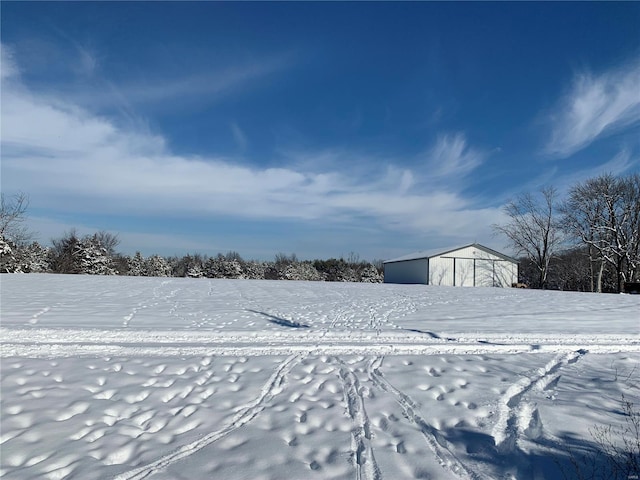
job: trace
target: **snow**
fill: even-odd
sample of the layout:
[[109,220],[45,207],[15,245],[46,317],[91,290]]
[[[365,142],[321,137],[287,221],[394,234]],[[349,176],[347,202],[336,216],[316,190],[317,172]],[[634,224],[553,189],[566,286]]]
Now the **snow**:
[[233,479],[434,479],[559,478],[577,476],[571,462],[597,446],[591,433],[595,426],[625,427],[621,396],[638,404],[640,400],[640,296],[531,291],[519,289],[467,288],[377,284],[15,274],[1,276],[1,383],[0,476],[9,479],[177,479],[210,478]]

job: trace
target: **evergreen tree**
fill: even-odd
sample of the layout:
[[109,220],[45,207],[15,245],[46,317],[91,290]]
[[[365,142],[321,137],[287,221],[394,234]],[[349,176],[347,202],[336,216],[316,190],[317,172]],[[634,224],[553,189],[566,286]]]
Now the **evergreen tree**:
[[106,247],[103,246],[98,234],[91,236],[86,236],[79,242],[75,245],[73,255],[78,261],[80,273],[95,275],[115,275],[118,273],[115,268],[114,262]]
[[144,270],[148,276],[159,277],[166,277],[171,276],[172,269],[169,263],[165,258],[158,255],[153,255],[144,260]]
[[4,237],[4,235],[0,234],[0,273],[20,273],[21,271],[19,263],[16,258],[14,253],[15,245]]
[[48,261],[49,253],[49,249],[41,246],[38,242],[32,242],[31,244],[18,249],[19,251],[20,262],[25,273],[39,273],[48,272],[50,267]]
[[145,260],[139,251],[137,251],[133,257],[129,257],[127,262],[128,264],[128,269],[129,275],[134,276],[146,276],[147,272],[145,266]]

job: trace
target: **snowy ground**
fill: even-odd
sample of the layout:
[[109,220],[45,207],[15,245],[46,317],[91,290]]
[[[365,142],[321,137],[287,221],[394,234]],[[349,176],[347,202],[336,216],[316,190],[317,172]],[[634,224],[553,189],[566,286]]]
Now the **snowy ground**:
[[586,294],[500,289],[262,281],[29,275],[1,275],[1,398],[0,473],[4,478],[151,479],[436,479],[561,478],[575,474],[570,461],[597,447],[589,430],[598,425],[625,426],[620,396],[640,404],[640,296]]

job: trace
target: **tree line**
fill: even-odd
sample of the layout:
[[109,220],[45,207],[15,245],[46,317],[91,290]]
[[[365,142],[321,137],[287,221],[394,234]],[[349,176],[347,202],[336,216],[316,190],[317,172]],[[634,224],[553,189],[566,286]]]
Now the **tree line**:
[[374,264],[361,260],[353,253],[346,258],[324,260],[300,261],[295,254],[278,253],[273,261],[244,260],[238,252],[232,251],[212,257],[196,253],[183,256],[164,257],[159,255],[144,256],[138,251],[132,257],[116,252],[119,241],[117,235],[102,231],[82,236],[73,230],[52,241],[50,247],[43,247],[37,242],[32,242],[30,233],[23,227],[29,198],[23,193],[6,200],[3,194],[0,212],[0,273],[46,273],[172,277],[293,280],[299,280],[382,283],[382,262],[378,261]]
[[[622,292],[626,282],[640,282],[640,173],[623,176],[604,174],[573,185],[563,199],[554,187],[546,187],[535,193],[521,193],[503,207],[507,221],[493,226],[495,232],[504,235],[519,259],[519,281],[533,288],[602,292]],[[138,251],[133,257],[117,253],[118,237],[110,233],[102,232],[81,236],[72,230],[45,247],[31,241],[31,235],[24,226],[29,197],[22,193],[6,199],[3,193],[0,209],[0,272],[41,272],[107,275],[158,276],[335,281],[382,282],[382,261],[363,262],[353,253],[346,259],[299,261],[295,254],[277,254],[271,262],[246,261],[235,251],[211,257],[195,253],[181,257],[143,256]]]
[[520,280],[532,287],[597,292],[623,292],[625,283],[640,282],[640,173],[623,176],[604,174],[573,185],[563,199],[554,187],[545,187],[535,194],[523,193],[504,206],[507,222],[493,226],[495,231],[505,235],[514,251],[520,256]]

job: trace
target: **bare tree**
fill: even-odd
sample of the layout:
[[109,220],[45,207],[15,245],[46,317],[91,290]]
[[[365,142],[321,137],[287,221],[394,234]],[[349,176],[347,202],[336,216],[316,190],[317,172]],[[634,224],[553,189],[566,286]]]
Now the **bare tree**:
[[52,246],[49,253],[50,256],[49,261],[51,269],[54,273],[74,274],[82,273],[80,267],[77,256],[74,254],[81,241],[74,228],[59,238],[51,240]]
[[625,179],[625,185],[626,209],[628,213],[627,224],[624,228],[626,241],[625,256],[626,267],[624,273],[626,281],[636,281],[640,280],[640,174],[636,173]]
[[565,231],[577,241],[588,247],[592,278],[596,278],[595,291],[601,291],[602,274],[606,264],[610,265],[616,272],[617,291],[621,291],[625,281],[631,281],[638,277],[640,266],[640,174],[634,174],[627,177],[616,177],[610,174],[605,174],[576,185],[570,190],[568,199],[564,202],[562,208],[562,225]]
[[493,225],[494,231],[504,234],[508,239],[511,246],[517,253],[524,256],[534,264],[538,272],[537,287],[546,289],[550,261],[562,244],[562,234],[556,219],[557,191],[552,187],[541,188],[539,197],[528,193],[522,194],[504,206],[504,211],[509,218],[509,222],[504,225]]
[[81,237],[80,238],[74,228],[60,238],[52,239],[52,247],[49,252],[49,261],[51,269],[54,273],[111,275],[117,273],[115,262],[117,255],[114,249],[118,242],[117,236],[103,231]]
[[0,193],[0,236],[10,241],[16,245],[23,245],[27,243],[32,236],[23,224],[26,219],[26,213],[29,203],[29,198],[27,194],[20,192],[8,198],[6,198],[4,193]]
[[[603,257],[600,253],[604,240],[599,238],[598,225],[604,217],[605,203],[598,192],[601,182],[593,179],[573,187],[569,192],[569,196],[563,203],[560,208],[562,215],[562,227],[567,234],[575,240],[586,245],[590,265],[591,291],[602,292],[602,281],[605,264]],[[608,184],[608,179],[603,181]]]
[[100,244],[110,255],[114,255],[116,253],[115,248],[119,245],[120,241],[117,234],[113,234],[109,232],[103,230],[93,234],[94,240]]

